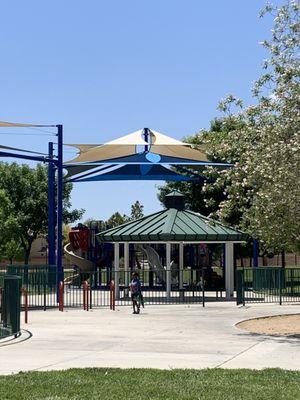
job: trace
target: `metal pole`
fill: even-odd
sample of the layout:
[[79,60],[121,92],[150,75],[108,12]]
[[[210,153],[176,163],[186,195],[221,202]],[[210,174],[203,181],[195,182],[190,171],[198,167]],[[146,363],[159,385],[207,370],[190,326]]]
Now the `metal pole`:
[[171,264],[171,243],[167,242],[169,243],[166,243],[166,296],[168,300],[170,299],[171,295]]
[[234,257],[234,251],[233,242],[226,242],[225,249],[226,249],[225,254],[225,281],[226,299],[229,300],[232,298],[234,289],[234,267],[233,263]]
[[57,125],[58,150],[57,159],[57,295],[59,290],[59,283],[64,281],[62,262],[63,249],[62,248],[62,235],[63,213],[63,125]]
[[[55,248],[56,244],[55,237],[55,224],[56,226],[55,215],[55,167],[53,163],[49,161],[48,166],[48,264],[52,266],[55,265]],[[53,142],[49,142],[48,148],[49,154],[49,158],[52,159],[53,157]]]
[[124,244],[124,271],[125,277],[124,275],[125,287],[125,297],[127,297],[129,293],[128,294],[129,278],[129,244],[130,243],[126,242]]
[[259,248],[259,244],[257,239],[253,239],[253,267],[257,268],[258,266],[258,262]]
[[119,242],[115,242],[114,245],[114,269],[115,275],[114,279],[115,283],[115,296],[116,300],[119,300],[120,298],[120,286],[119,288],[120,280],[120,272],[119,266],[120,268],[119,259]]
[[202,306],[205,307],[205,294],[204,279],[204,269],[202,265],[201,270],[201,282],[202,298]]
[[180,242],[179,247],[179,289],[183,289],[183,279],[184,261],[184,246],[183,242]]
[[[149,130],[148,128],[144,128],[144,140],[149,143]],[[147,152],[149,151],[149,146],[147,145],[145,145],[145,147],[144,151]]]

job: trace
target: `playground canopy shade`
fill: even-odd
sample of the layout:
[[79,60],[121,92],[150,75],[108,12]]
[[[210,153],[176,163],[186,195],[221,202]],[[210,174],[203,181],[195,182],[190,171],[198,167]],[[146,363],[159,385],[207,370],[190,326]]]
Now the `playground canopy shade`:
[[[206,165],[210,165],[228,167],[228,164],[220,163],[213,163],[209,162],[206,156],[204,146],[199,146],[193,149],[193,145],[175,139],[156,131],[146,128],[144,128],[124,136],[101,145],[94,145],[68,144],[79,149],[79,155],[74,159],[65,163],[64,167],[68,172],[65,178],[75,182],[113,180],[180,180],[186,181],[191,180],[203,180],[203,177],[196,171],[202,168]],[[193,168],[194,171],[188,170],[182,171],[177,167],[184,166],[189,168]]]

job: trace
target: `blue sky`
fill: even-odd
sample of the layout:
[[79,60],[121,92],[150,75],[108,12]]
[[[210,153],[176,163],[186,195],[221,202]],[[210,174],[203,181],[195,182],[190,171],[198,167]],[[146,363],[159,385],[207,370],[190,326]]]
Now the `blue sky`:
[[[11,0],[1,4],[0,45],[1,49],[0,78],[1,83],[0,110],[0,120],[41,123],[64,123],[64,143],[102,143],[143,127],[148,127],[178,138],[197,132],[201,128],[207,128],[211,119],[219,115],[216,109],[218,101],[229,93],[233,93],[249,104],[251,100],[251,85],[261,72],[261,64],[266,54],[259,41],[269,37],[273,19],[269,17],[260,20],[257,15],[264,4],[263,0],[218,0],[212,1],[184,0],[118,0],[106,1],[98,0],[78,1],[72,0],[44,2],[36,0],[18,1]],[[73,206],[86,209],[85,217],[106,218],[116,211],[129,214],[131,204],[137,199],[144,205],[146,214],[161,208],[156,196],[158,182],[110,182],[104,183],[83,183],[75,185],[72,197]],[[0,143],[46,151],[49,136],[18,136],[11,134],[17,130],[10,129],[11,135],[0,134]],[[65,159],[71,158],[70,149],[66,148]]]

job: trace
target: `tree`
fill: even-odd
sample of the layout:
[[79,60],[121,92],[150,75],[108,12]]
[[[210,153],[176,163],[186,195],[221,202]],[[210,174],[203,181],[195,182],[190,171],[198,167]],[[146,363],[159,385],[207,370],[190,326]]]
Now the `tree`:
[[283,6],[278,8],[269,5],[262,11],[261,16],[267,13],[274,13],[274,26],[271,39],[261,43],[270,53],[269,59],[265,61],[263,66],[266,71],[254,85],[253,93],[255,104],[245,108],[240,100],[231,95],[219,103],[219,110],[224,113],[224,117],[213,120],[209,131],[202,131],[197,135],[187,139],[194,143],[206,145],[208,160],[226,162],[234,164],[233,168],[223,169],[207,167],[203,174],[211,180],[205,180],[201,191],[198,185],[193,191],[193,183],[170,183],[160,189],[159,198],[163,200],[165,192],[175,188],[186,194],[190,209],[206,214],[242,229],[255,238],[259,238],[266,251],[273,252],[284,250],[296,250],[300,248],[300,137],[299,133],[300,119],[300,86],[299,81],[300,71],[298,55],[300,38],[299,31],[299,3],[294,1],[290,1]]
[[21,259],[23,255],[22,248],[21,250],[20,242],[14,239],[11,239],[7,241],[2,248],[2,253],[6,259],[7,259],[11,262],[9,263],[12,264],[14,259]]
[[115,212],[106,222],[106,229],[110,229],[125,223],[128,222],[128,218],[126,215],[122,215],[118,212]]
[[[209,169],[217,178],[214,184],[204,185],[204,192],[211,190],[211,186],[223,189],[226,197],[220,204],[217,216],[224,221],[228,221],[234,213],[239,212],[239,217],[236,224],[251,235],[260,239],[266,250],[276,252],[284,250],[294,250],[300,247],[300,176],[300,137],[299,133],[300,119],[300,86],[299,82],[300,70],[297,52],[299,48],[299,3],[291,1],[278,9],[268,5],[261,15],[267,12],[275,13],[274,25],[271,39],[262,43],[270,54],[269,59],[263,63],[266,71],[256,83],[253,92],[257,104],[243,109],[240,101],[230,96],[220,103],[220,109],[226,114],[224,121],[236,121],[241,127],[219,137],[208,135],[204,138],[209,152],[226,161],[234,163],[234,168],[221,171]],[[239,106],[241,110],[232,112],[232,106]]]
[[[47,171],[47,167],[43,165],[37,165],[36,168],[32,168],[27,165],[22,165],[15,163],[0,163],[0,189],[7,199],[8,217],[5,226],[7,242],[14,240],[19,243],[23,250],[24,254],[24,263],[28,264],[31,247],[33,242],[39,234],[47,232],[48,224],[48,205],[47,192],[48,188]],[[65,223],[70,223],[75,221],[82,216],[84,210],[70,210],[70,196],[72,188],[71,183],[64,184],[63,203],[64,210],[63,217]],[[0,208],[4,212],[2,204]]]
[[106,221],[104,220],[99,220],[92,218],[87,219],[84,223],[84,225],[89,226],[87,227],[97,226],[100,231],[104,231],[104,230],[113,228],[120,225],[136,219],[141,218],[144,216],[143,211],[144,206],[138,201],[135,202],[135,203],[131,205],[131,213],[130,217],[125,214],[122,215],[118,212],[113,213]]
[[12,246],[10,242],[15,240],[13,238],[17,227],[14,219],[11,214],[13,209],[13,207],[9,199],[3,190],[0,190],[0,257],[2,256],[6,257],[8,252],[12,255]]
[[144,215],[143,211],[144,207],[139,201],[136,201],[131,207],[131,213],[130,220],[135,220],[143,217]]
[[[165,195],[174,190],[177,190],[185,195],[186,203],[186,207],[191,210],[206,216],[211,214],[217,211],[220,203],[225,198],[223,188],[212,185],[209,186],[209,190],[203,191],[203,185],[205,186],[208,181],[218,179],[217,175],[213,173],[211,169],[199,168],[198,166],[197,171],[203,178],[203,182],[168,182],[164,185],[159,187],[158,197],[163,205],[165,202]],[[239,127],[236,120],[229,120],[220,118],[216,118],[211,122],[209,131],[202,130],[196,135],[185,137],[182,141],[201,147],[206,142],[207,136],[212,141],[214,140],[218,142],[220,137],[222,137]],[[212,151],[212,144],[211,142],[207,152],[207,154],[209,161],[220,162],[228,161],[221,157],[221,159],[217,152]],[[185,168],[186,171],[194,172],[196,170]]]

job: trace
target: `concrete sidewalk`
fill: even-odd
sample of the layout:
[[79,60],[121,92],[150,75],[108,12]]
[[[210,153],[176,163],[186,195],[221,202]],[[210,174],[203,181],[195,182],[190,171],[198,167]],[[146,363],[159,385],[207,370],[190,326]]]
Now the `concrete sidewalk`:
[[256,305],[249,307],[238,307],[233,303],[221,303],[210,302],[204,309],[199,305],[148,306],[140,315],[132,315],[129,307],[120,307],[114,312],[107,309],[98,309],[87,312],[80,310],[67,310],[62,313],[56,310],[38,311],[30,311],[28,324],[19,339],[10,341],[5,340],[0,342],[0,375],[32,370],[54,370],[78,367],[116,367],[127,368],[134,367],[157,368],[204,368],[208,367],[237,368],[256,368],[275,367],[300,370],[300,338],[262,336],[247,333],[235,327],[236,323],[245,319],[268,315],[291,314],[300,312],[300,306]]

